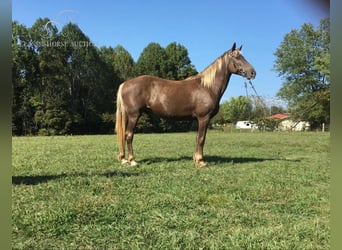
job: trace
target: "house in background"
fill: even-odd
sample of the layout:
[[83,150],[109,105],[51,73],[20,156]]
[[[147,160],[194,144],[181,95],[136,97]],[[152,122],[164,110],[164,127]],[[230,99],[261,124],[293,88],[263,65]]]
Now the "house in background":
[[288,113],[280,113],[267,117],[267,119],[272,120],[281,120],[278,126],[278,130],[283,131],[306,131],[310,130],[310,123],[306,121],[294,121],[291,119],[290,118],[290,114]]

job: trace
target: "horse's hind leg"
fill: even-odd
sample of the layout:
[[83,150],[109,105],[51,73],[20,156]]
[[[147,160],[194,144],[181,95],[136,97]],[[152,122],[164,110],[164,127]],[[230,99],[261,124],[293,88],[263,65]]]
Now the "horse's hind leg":
[[198,126],[197,141],[196,150],[193,156],[193,158],[195,162],[196,165],[201,168],[207,167],[207,163],[203,161],[203,149],[205,142],[206,134],[209,123],[209,119],[208,118],[204,118],[202,119],[198,119]]
[[131,166],[136,166],[137,164],[138,163],[134,160],[133,145],[134,130],[140,114],[136,114],[132,115],[129,115],[128,118],[128,122],[126,132],[126,137],[128,152],[128,160]]

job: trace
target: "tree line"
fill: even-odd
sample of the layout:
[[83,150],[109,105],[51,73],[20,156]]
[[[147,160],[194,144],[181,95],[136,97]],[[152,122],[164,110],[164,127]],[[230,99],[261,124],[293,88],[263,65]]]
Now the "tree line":
[[[12,21],[12,86],[13,90],[12,121],[12,134],[17,135],[49,135],[113,133],[116,95],[119,85],[126,80],[140,75],[147,74],[175,80],[181,80],[198,73],[191,61],[187,50],[182,44],[172,42],[164,48],[160,44],[152,42],[145,47],[136,62],[125,48],[119,45],[114,48],[105,46],[98,48],[82,31],[75,23],[68,23],[59,30],[48,18],[39,18],[30,28],[16,21]],[[291,30],[275,53],[276,59],[274,68],[284,80],[283,87],[278,91],[278,96],[288,101],[290,110],[296,119],[306,119],[318,127],[322,122],[329,123],[330,87],[329,21],[324,19],[317,31],[309,24],[304,24],[300,30]],[[224,123],[242,120],[257,119],[275,111],[284,111],[279,107],[266,107],[262,102],[253,103],[251,98],[237,97],[223,103],[217,116],[213,118],[213,123]],[[197,126],[196,121],[167,121],[150,113],[146,113],[141,116],[136,130],[143,132],[189,131]]]
[[[169,79],[180,80],[197,73],[189,58],[187,49],[183,45],[173,42],[164,48],[157,43],[151,43],[146,46],[136,63],[126,49],[119,45],[115,48],[109,47],[96,47],[76,24],[68,23],[60,30],[47,18],[40,18],[28,28],[14,20],[12,24],[12,52],[13,56],[12,73],[13,100],[12,111],[12,132],[16,135],[38,134],[43,135],[76,134],[113,133],[116,93],[120,84],[127,79],[144,74],[149,74]],[[138,129],[145,131],[155,128],[160,131],[175,130],[183,130],[190,125],[183,122],[176,122],[168,124],[163,120],[148,114],[142,118]]]

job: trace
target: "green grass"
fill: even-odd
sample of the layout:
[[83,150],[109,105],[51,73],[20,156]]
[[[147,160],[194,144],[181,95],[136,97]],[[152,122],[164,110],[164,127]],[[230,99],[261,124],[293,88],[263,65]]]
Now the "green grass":
[[205,158],[211,167],[200,170],[193,165],[192,156],[195,144],[195,133],[157,134],[136,134],[134,146],[139,167],[122,167],[116,159],[117,149],[115,136],[24,137],[13,137],[13,168],[12,189],[13,249],[328,249],[330,245],[330,232],[329,221],[330,213],[329,195],[330,133],[233,133],[209,132],[205,148]]

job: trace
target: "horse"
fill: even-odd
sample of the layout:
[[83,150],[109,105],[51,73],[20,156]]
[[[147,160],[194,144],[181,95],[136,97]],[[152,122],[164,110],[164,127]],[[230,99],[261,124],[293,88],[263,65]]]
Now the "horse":
[[[248,79],[254,79],[256,76],[256,71],[247,60],[243,57],[241,51],[243,47],[237,48],[234,42],[232,47],[201,72],[195,75],[179,81],[165,79],[149,75],[143,75],[128,80],[122,83],[119,87],[117,95],[116,123],[115,127],[119,148],[118,159],[123,165],[136,166],[133,150],[133,140],[135,127],[139,118],[144,111],[149,110],[161,117],[168,118],[188,118],[197,119],[198,125],[198,129],[196,139],[196,147],[193,155],[193,159],[196,165],[201,168],[206,167],[207,163],[203,159],[203,149],[210,119],[217,114],[219,107],[219,102],[228,85],[231,75],[236,74]],[[125,159],[125,143],[127,143],[128,155],[128,160]]]

